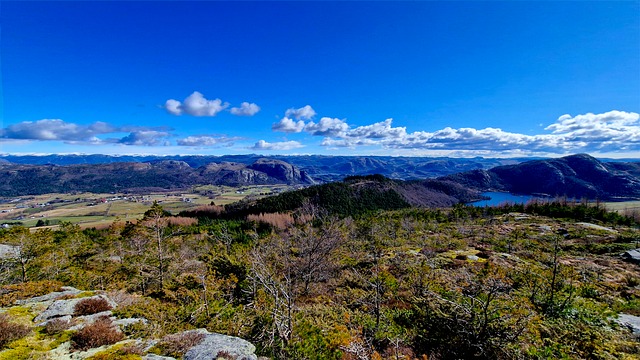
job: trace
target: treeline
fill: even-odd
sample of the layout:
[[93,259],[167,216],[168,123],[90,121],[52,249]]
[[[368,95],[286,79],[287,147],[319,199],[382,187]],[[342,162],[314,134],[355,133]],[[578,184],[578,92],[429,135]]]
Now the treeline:
[[[393,187],[389,186],[393,181],[380,175],[347,177],[345,181],[313,186],[272,196],[254,201],[242,201],[225,206],[225,211],[217,216],[228,219],[235,218],[244,218],[251,214],[280,213],[293,211],[301,207],[306,203],[310,203],[319,208],[323,209],[330,214],[341,218],[348,217],[357,217],[367,213],[375,212],[381,210],[389,210],[407,208],[411,206]],[[183,211],[180,216],[198,216],[199,209],[191,211]]]

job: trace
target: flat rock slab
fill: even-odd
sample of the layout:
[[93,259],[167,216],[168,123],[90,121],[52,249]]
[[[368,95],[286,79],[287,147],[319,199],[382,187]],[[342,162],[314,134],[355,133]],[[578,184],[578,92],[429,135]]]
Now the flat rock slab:
[[256,360],[258,359],[255,353],[256,347],[246,340],[236,337],[207,332],[203,340],[200,344],[193,347],[187,351],[183,358],[185,360],[216,360],[219,352],[225,352],[232,356],[234,356],[239,360]]
[[629,328],[635,336],[640,336],[640,317],[627,314],[619,314],[618,318],[616,319],[618,323]]
[[107,300],[113,309],[117,305],[105,295],[97,295],[91,297],[79,298],[63,300],[57,300],[52,303],[46,310],[38,315],[34,320],[34,322],[41,322],[50,319],[63,316],[70,315],[74,315],[74,312],[76,304],[83,300],[88,299],[97,299],[101,298]]
[[0,244],[0,259],[14,259],[18,257],[19,250],[20,250],[19,246],[10,245],[4,244]]
[[62,291],[49,293],[49,294],[27,299],[14,301],[18,305],[23,305],[41,302],[51,301],[56,299],[62,296],[74,296],[81,293],[82,291],[78,289],[71,287],[62,287]]
[[166,356],[162,356],[154,354],[147,354],[143,356],[142,355],[142,360],[176,360],[175,358]]
[[587,228],[589,228],[597,230],[605,231],[613,233],[618,233],[618,231],[613,229],[595,224],[583,222],[578,222],[577,224]]

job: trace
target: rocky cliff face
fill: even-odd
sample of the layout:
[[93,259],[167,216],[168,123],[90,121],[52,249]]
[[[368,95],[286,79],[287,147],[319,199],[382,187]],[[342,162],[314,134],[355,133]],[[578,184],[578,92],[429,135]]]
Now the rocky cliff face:
[[301,171],[296,167],[290,164],[280,160],[268,159],[260,159],[248,167],[254,170],[261,172],[272,178],[288,183],[295,183],[312,184],[315,182],[303,171]]

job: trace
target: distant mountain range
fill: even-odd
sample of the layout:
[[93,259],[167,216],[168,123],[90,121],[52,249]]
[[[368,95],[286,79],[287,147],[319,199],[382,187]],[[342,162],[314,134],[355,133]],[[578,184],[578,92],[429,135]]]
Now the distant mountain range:
[[522,194],[542,194],[550,196],[565,196],[578,199],[582,198],[608,200],[621,200],[629,198],[640,198],[640,162],[604,162],[585,154],[579,154],[556,159],[538,160],[530,161],[515,165],[500,166],[487,170],[475,170],[451,175],[439,178],[460,184],[468,188],[483,191],[503,191]]
[[63,155],[35,156],[5,156],[0,159],[0,196],[29,195],[56,192],[140,192],[185,189],[195,185],[212,184],[238,186],[261,184],[300,184],[309,185],[340,180],[346,177],[379,174],[392,179],[411,180],[395,188],[409,204],[421,204],[421,197],[429,198],[428,205],[440,204],[445,205],[470,199],[469,190],[476,194],[485,191],[505,191],[523,194],[539,194],[608,200],[615,199],[640,198],[640,162],[611,162],[601,161],[585,154],[579,154],[556,159],[525,160],[521,159],[496,159],[414,158],[408,157],[286,156],[263,158],[256,155],[206,156],[173,156],[167,157],[147,156]]
[[296,167],[283,161],[271,159],[259,159],[250,165],[226,162],[208,164],[194,169],[184,161],[170,160],[157,160],[149,162],[136,162],[72,165],[63,166],[55,165],[28,165],[0,164],[0,196],[34,195],[47,193],[90,192],[100,193],[119,192],[147,192],[151,191],[187,189],[192,186],[210,184],[236,186],[266,184],[315,184],[314,180]]
[[194,169],[214,163],[233,163],[250,165],[261,159],[266,158],[283,161],[293,165],[317,181],[326,182],[341,180],[346,176],[380,174],[390,178],[403,180],[432,178],[477,169],[487,169],[501,165],[516,164],[531,159],[502,159],[480,158],[416,157],[367,156],[331,156],[317,155],[295,156],[271,156],[267,157],[253,154],[247,155],[201,156],[194,155],[178,156],[132,156],[128,155],[120,156],[98,155],[8,155],[0,156],[0,163],[5,163],[29,165],[77,165],[146,162],[155,162],[161,160],[174,160],[184,162]]

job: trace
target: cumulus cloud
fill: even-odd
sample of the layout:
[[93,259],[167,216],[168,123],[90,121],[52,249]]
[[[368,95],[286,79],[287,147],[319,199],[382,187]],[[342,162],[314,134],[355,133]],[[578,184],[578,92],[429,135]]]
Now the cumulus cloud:
[[278,122],[272,125],[272,130],[281,132],[292,133],[297,133],[302,132],[305,127],[305,123],[303,120],[295,121],[289,117],[285,117]]
[[288,150],[295,149],[303,147],[301,143],[297,141],[292,141],[276,142],[270,143],[263,140],[259,140],[254,146],[249,149],[256,150]]
[[315,110],[309,105],[305,106],[297,109],[291,108],[285,111],[285,117],[291,118],[295,118],[297,120],[309,120],[313,118],[316,114]]
[[405,127],[391,127],[393,119],[386,119],[385,121],[372,124],[372,125],[361,126],[354,129],[348,132],[348,136],[358,138],[376,139],[397,138],[401,138],[407,135]]
[[177,140],[177,145],[181,146],[202,147],[215,147],[232,146],[234,141],[240,138],[232,138],[221,136],[198,135],[196,136],[189,136],[185,138]]
[[252,116],[259,112],[260,111],[260,107],[256,104],[254,103],[242,102],[240,107],[232,107],[230,111],[233,115],[242,116]]
[[186,114],[194,116],[214,116],[228,107],[228,103],[223,103],[221,99],[208,100],[199,91],[195,91],[185,99],[183,102],[173,99],[166,100],[164,107],[169,114],[178,115]]
[[166,139],[169,135],[169,133],[160,131],[147,130],[145,131],[140,131],[132,132],[128,135],[118,140],[117,143],[125,145],[146,146],[166,146],[170,145],[169,141]]
[[344,137],[349,129],[349,125],[343,120],[341,120],[336,118],[322,117],[318,123],[310,122],[304,126],[304,131],[316,136],[339,137]]

